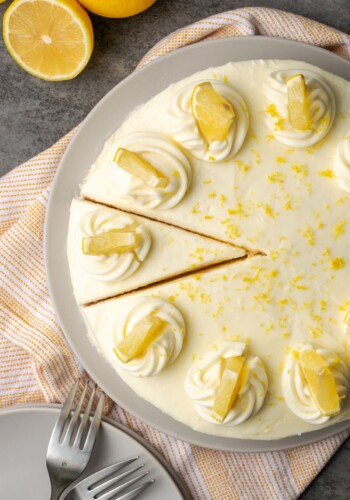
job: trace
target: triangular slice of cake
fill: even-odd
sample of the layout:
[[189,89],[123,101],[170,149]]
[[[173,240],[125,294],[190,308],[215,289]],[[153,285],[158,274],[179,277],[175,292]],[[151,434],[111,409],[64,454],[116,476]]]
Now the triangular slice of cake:
[[173,277],[181,275],[220,263],[244,257],[246,252],[229,244],[216,241],[210,238],[145,218],[90,202],[76,199],[72,202],[70,216],[67,247],[68,257],[74,294],[79,305],[85,305]]

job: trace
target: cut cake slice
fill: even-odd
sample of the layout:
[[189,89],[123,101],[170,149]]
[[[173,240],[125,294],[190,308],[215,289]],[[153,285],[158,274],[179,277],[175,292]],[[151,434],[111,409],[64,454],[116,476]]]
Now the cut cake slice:
[[[78,304],[84,305],[140,288],[150,284],[155,283],[220,263],[244,257],[246,254],[245,250],[172,226],[90,202],[76,199],[72,202],[70,214],[67,248],[73,290]],[[119,231],[137,235],[137,249],[128,251],[113,251],[108,254],[90,255],[83,252],[83,241],[98,234],[114,233]]]

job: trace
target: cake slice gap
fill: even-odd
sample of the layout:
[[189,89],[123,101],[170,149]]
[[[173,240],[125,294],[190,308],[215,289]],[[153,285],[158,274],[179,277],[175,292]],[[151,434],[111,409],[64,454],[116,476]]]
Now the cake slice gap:
[[[71,205],[67,247],[68,258],[74,295],[79,305],[85,305],[139,289],[155,283],[185,275],[222,263],[245,257],[247,253],[244,249],[153,220],[85,200],[75,199]],[[133,246],[126,246],[122,242],[132,234],[135,234],[134,242],[138,242]],[[88,253],[91,247],[95,249],[92,255]],[[101,255],[95,250],[101,247]],[[118,241],[122,243],[118,249]],[[102,250],[101,243],[106,246]],[[85,245],[88,239],[89,245]]]

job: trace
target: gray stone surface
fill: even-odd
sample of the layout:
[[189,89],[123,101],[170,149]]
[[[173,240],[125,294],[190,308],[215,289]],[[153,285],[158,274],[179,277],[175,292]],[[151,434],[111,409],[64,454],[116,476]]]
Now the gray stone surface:
[[[267,1],[203,0],[158,0],[151,9],[133,18],[118,20],[104,19],[92,15],[95,35],[95,48],[90,63],[80,76],[71,81],[52,83],[42,81],[27,74],[17,66],[7,52],[1,37],[0,44],[0,175],[4,174],[12,168],[49,146],[82,120],[98,101],[116,84],[133,70],[144,53],[161,38],[176,29],[207,16],[230,9],[252,5],[278,8],[313,18],[349,33],[350,29],[350,0],[274,0]],[[350,499],[350,443],[347,442],[302,496],[304,500]],[[0,6],[1,18],[9,2]]]
[[[0,38],[0,83],[1,95],[0,118],[0,175],[49,146],[83,119],[98,101],[116,84],[133,70],[144,53],[156,43],[159,39],[178,28],[212,14],[235,8],[249,5],[275,7],[313,18],[345,31],[350,31],[349,0],[274,0],[270,1],[198,0],[158,0],[151,9],[132,18],[116,20],[92,16],[95,35],[95,48],[90,62],[85,70],[74,80],[63,82],[45,82],[26,73],[12,60]],[[0,6],[0,15],[5,11],[9,1]]]

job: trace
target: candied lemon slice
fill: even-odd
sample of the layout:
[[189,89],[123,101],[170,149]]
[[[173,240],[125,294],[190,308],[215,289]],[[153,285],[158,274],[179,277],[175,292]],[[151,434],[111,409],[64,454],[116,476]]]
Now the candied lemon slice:
[[238,394],[240,395],[243,392],[248,381],[249,375],[249,368],[247,363],[244,363],[244,364],[240,373],[239,388]]
[[216,92],[216,91],[210,82],[204,82],[195,86],[191,98],[191,110],[200,131],[210,145],[212,142],[226,139],[235,118],[235,113],[232,104],[223,96]]
[[116,352],[117,356],[125,363],[130,361],[140,356],[159,335],[162,331],[166,323],[163,320],[156,316],[155,312],[153,312],[138,322],[135,326],[124,338],[117,346],[118,352]]
[[305,379],[309,386],[312,398],[322,415],[327,416],[332,416],[338,414],[340,411],[340,403],[338,394],[336,389],[335,376],[329,368],[325,360],[314,350],[299,352],[299,358]]
[[145,183],[151,187],[158,188],[166,188],[169,183],[169,178],[160,172],[146,160],[136,153],[123,148],[118,148],[114,158],[119,167],[131,174],[141,179]]
[[350,308],[345,315],[345,316],[343,321],[347,328],[350,328]]
[[287,80],[287,102],[288,120],[293,128],[301,131],[310,129],[312,127],[312,123],[310,115],[305,82],[305,77],[301,74],[296,74]]
[[137,247],[138,241],[138,235],[133,232],[127,232],[120,230],[111,230],[106,232],[87,237],[82,237],[82,252],[87,255],[105,255],[113,253],[123,253],[133,251]]
[[228,358],[223,360],[223,369],[220,383],[215,392],[213,408],[212,413],[212,417],[219,422],[222,423],[233,405],[241,387],[243,367],[246,358],[243,356],[242,356]]

